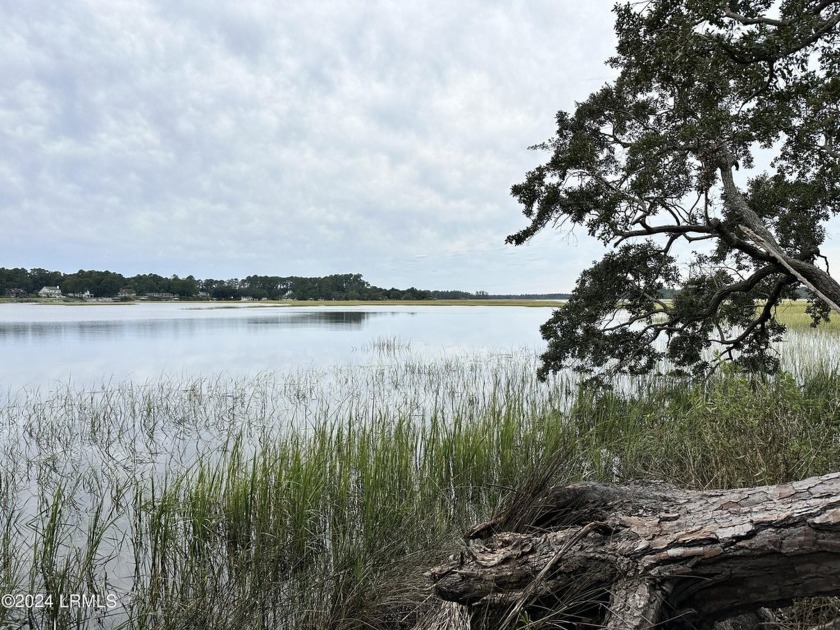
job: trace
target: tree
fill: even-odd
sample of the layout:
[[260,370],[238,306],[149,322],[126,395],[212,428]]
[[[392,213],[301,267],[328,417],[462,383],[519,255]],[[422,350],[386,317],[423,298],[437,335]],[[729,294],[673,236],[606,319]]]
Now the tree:
[[29,269],[29,282],[26,288],[28,293],[34,293],[46,286],[59,286],[65,276],[60,272],[47,270],[39,268]]
[[239,300],[242,296],[242,291],[228,282],[226,283],[218,284],[210,291],[210,295],[213,299],[226,300]]
[[169,292],[187,298],[194,297],[198,292],[198,282],[191,274],[185,278],[180,278],[176,275],[173,275],[169,282]]
[[245,278],[242,282],[242,288],[246,290],[246,295],[259,299],[263,297],[274,300],[280,299],[285,290],[281,290],[285,283],[285,279],[275,276],[261,276],[253,275]]
[[128,280],[128,285],[135,290],[138,294],[143,295],[154,293],[165,293],[170,292],[170,281],[162,276],[151,273],[149,274],[136,275]]
[[0,290],[19,291],[26,293],[30,291],[30,287],[29,272],[23,268],[16,268],[10,269],[4,268],[0,268]]
[[[582,227],[610,248],[603,259],[582,272],[570,300],[540,329],[549,346],[542,358],[540,377],[567,366],[597,374],[613,371],[649,372],[665,357],[681,372],[706,373],[723,360],[733,360],[748,369],[772,372],[779,366],[769,347],[785,330],[775,317],[777,305],[803,286],[811,291],[808,307],[814,326],[840,310],[840,285],[827,273],[828,262],[821,254],[826,221],[840,210],[840,0],[654,0],[616,5],[617,55],[607,63],[620,72],[618,78],[579,103],[573,113],[558,112],[556,136],[535,148],[550,151],[550,158],[511,188],[530,223],[506,241],[520,245],[548,226]],[[753,167],[756,150],[772,153],[771,169],[740,183],[736,171]],[[681,289],[672,302],[661,299],[662,291],[676,285]],[[711,346],[719,350],[717,358],[709,358]]]

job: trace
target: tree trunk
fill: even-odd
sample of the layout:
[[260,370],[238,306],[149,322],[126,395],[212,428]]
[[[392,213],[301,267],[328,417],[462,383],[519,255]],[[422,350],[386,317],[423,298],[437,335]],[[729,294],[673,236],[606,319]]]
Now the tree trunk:
[[[442,599],[464,606],[459,616],[449,603],[448,622],[441,621],[437,628],[502,628],[518,619],[543,620],[546,628],[604,627],[617,630],[703,628],[740,615],[757,620],[752,627],[771,628],[759,608],[784,606],[797,598],[840,594],[840,472],[791,483],[735,490],[686,491],[661,483],[613,486],[590,482],[552,489],[526,507],[467,531],[467,546],[447,564],[430,570],[435,592]],[[746,621],[729,627],[751,627]]]
[[840,284],[826,272],[803,259],[789,255],[780,246],[759,216],[749,205],[747,201],[734,182],[732,167],[735,160],[730,150],[721,142],[721,162],[719,166],[726,201],[729,206],[735,209],[741,220],[740,231],[819,297],[833,311],[840,314]]

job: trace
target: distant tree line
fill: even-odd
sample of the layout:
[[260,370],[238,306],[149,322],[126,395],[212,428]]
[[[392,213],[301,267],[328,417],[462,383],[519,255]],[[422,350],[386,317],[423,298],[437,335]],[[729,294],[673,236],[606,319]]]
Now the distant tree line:
[[221,300],[261,299],[278,300],[422,300],[445,299],[477,299],[489,297],[486,292],[446,291],[423,290],[412,287],[405,289],[375,287],[363,279],[362,274],[338,274],[321,277],[291,277],[251,275],[243,279],[197,279],[192,275],[182,278],[176,275],[165,277],[155,274],[144,274],[127,277],[111,271],[78,271],[70,274],[42,269],[0,268],[0,296],[33,296],[44,286],[60,286],[63,295],[82,295],[86,293],[99,298],[131,295],[159,297],[177,296],[190,299],[201,298]]
[[[242,279],[197,279],[192,275],[182,278],[177,275],[166,277],[155,274],[144,274],[127,277],[111,271],[79,271],[70,274],[42,269],[0,268],[0,296],[34,296],[44,286],[60,286],[64,295],[82,295],[87,292],[96,297],[118,297],[121,292],[141,296],[163,297],[174,296],[190,299],[204,298],[218,300],[264,299],[273,300],[362,300],[366,301],[393,300],[522,299],[568,300],[570,293],[553,293],[491,294],[485,291],[433,290],[385,288],[376,287],[364,280],[361,274],[336,274],[323,277],[273,276],[252,275]],[[678,288],[669,287],[659,290],[659,298],[672,299],[680,292]],[[800,288],[793,298],[809,298],[809,291]]]
[[486,299],[507,299],[530,300],[565,300],[569,298],[570,294],[568,293],[557,293],[537,294],[527,293],[525,294],[490,294],[482,296],[477,296]]

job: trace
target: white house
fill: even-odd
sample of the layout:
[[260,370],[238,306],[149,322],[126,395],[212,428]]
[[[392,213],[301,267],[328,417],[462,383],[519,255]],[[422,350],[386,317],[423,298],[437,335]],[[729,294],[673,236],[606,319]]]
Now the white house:
[[62,297],[62,293],[59,286],[45,286],[37,293],[41,297]]

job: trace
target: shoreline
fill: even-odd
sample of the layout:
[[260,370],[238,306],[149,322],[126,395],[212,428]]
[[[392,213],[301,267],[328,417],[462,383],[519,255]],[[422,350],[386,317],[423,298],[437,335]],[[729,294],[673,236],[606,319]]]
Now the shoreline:
[[260,308],[322,306],[326,307],[349,306],[497,306],[541,307],[560,307],[566,302],[562,300],[493,299],[479,300],[453,299],[431,300],[275,300],[259,301],[165,300],[100,301],[86,300],[34,299],[0,299],[0,304],[16,303],[67,306],[111,305],[132,305],[144,303],[177,304],[212,304],[211,308]]

